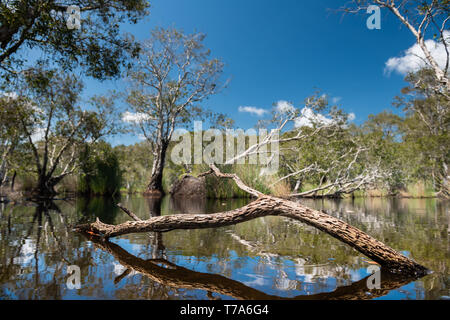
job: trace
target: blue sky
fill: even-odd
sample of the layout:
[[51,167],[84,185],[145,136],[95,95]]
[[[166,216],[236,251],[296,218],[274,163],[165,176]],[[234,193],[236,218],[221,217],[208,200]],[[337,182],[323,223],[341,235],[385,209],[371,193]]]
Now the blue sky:
[[[391,105],[393,98],[406,85],[401,74],[394,72],[389,75],[385,71],[385,65],[389,58],[400,56],[414,44],[414,39],[392,14],[385,9],[381,9],[381,30],[370,30],[365,26],[369,14],[349,15],[343,16],[341,12],[335,12],[344,1],[329,0],[313,1],[279,0],[151,0],[152,7],[150,16],[138,25],[125,27],[124,31],[134,34],[137,39],[147,39],[155,26],[176,27],[187,33],[200,32],[207,34],[205,45],[211,49],[212,55],[221,59],[226,65],[225,76],[231,78],[229,86],[221,93],[210,98],[203,105],[215,111],[225,113],[235,120],[236,127],[246,129],[253,126],[260,117],[249,113],[239,112],[239,106],[251,106],[269,110],[276,101],[283,100],[289,101],[301,108],[303,101],[317,89],[338,100],[343,109],[356,115],[355,123],[362,123],[369,115],[388,109],[395,110]],[[115,83],[101,83],[89,81],[87,95],[109,88],[120,88],[120,81]],[[134,135],[115,139],[114,143],[132,143],[138,140]]]

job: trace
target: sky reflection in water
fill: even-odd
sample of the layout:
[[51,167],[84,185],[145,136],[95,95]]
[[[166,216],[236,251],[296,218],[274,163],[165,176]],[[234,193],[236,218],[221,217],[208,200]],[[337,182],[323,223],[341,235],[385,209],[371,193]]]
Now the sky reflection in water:
[[[363,199],[335,201],[322,201],[304,200],[306,204],[343,219],[432,269],[435,273],[415,281],[384,278],[386,290],[367,293],[364,278],[368,276],[369,260],[347,246],[319,231],[286,218],[266,217],[226,228],[199,230],[179,230],[164,234],[133,234],[113,239],[110,247],[105,247],[71,231],[70,226],[82,222],[92,221],[98,216],[103,222],[116,223],[127,221],[128,217],[117,209],[109,199],[90,199],[81,199],[29,206],[0,205],[0,299],[241,299],[310,299],[444,299],[450,295],[449,274],[450,256],[448,203],[432,199],[417,200],[397,199]],[[209,213],[232,209],[246,204],[246,200],[191,202],[176,202],[166,197],[161,203],[139,197],[124,197],[120,201],[143,219],[155,214],[190,213]],[[66,285],[68,265],[78,265],[81,270],[81,289],[69,290]]]

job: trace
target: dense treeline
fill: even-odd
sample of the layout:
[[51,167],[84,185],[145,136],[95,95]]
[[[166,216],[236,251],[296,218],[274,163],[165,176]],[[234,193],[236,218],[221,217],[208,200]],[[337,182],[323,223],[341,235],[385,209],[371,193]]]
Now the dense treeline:
[[[176,128],[185,128],[193,135],[193,120],[203,120],[210,127],[224,131],[233,127],[233,120],[224,115],[202,108],[202,102],[226,87],[227,82],[222,79],[224,62],[211,56],[211,51],[204,46],[205,34],[187,34],[173,28],[156,28],[148,41],[138,42],[131,37],[120,34],[120,26],[126,23],[135,23],[148,14],[149,3],[145,1],[101,1],[87,0],[79,2],[87,16],[77,33],[67,27],[65,14],[68,5],[51,1],[19,1],[0,7],[0,179],[1,192],[14,196],[14,192],[25,192],[35,197],[52,197],[60,192],[90,195],[116,195],[121,192],[163,195],[175,181],[185,174],[195,175],[207,171],[207,167],[218,154],[201,164],[197,161],[176,164],[171,159]],[[316,197],[320,196],[337,197],[362,194],[382,195],[435,196],[449,198],[449,147],[450,103],[448,73],[449,55],[447,50],[447,64],[443,69],[428,51],[425,42],[426,27],[448,22],[448,2],[444,1],[425,2],[417,8],[424,21],[417,25],[406,18],[410,11],[399,8],[392,2],[376,1],[381,5],[390,9],[413,34],[425,57],[425,68],[406,76],[407,86],[393,100],[394,107],[384,106],[387,111],[372,115],[363,124],[355,124],[341,107],[329,104],[327,96],[317,93],[306,99],[302,110],[288,104],[274,108],[271,119],[258,123],[258,127],[278,132],[279,152],[275,155],[279,161],[276,172],[267,175],[270,163],[246,164],[225,163],[221,170],[236,173],[248,184],[262,192],[283,196]],[[100,81],[107,79],[123,79],[129,86],[120,92],[90,97],[83,96],[84,81],[87,76]],[[208,197],[227,198],[244,196],[243,192],[228,182],[206,177]],[[276,140],[271,132],[269,140],[252,146],[250,135],[246,139],[244,152],[238,160],[247,160]],[[113,146],[108,143],[115,135],[131,131],[144,140],[131,146]],[[32,61],[23,59],[25,48],[34,48],[43,54]],[[448,50],[448,35],[445,29],[436,31],[436,38]],[[205,147],[219,139],[213,135],[201,143]],[[371,1],[353,1],[359,10]],[[127,109],[119,108],[119,101],[123,102]],[[417,4],[407,1],[409,8]]]
[[[297,128],[305,138],[281,143],[279,169],[275,175],[263,175],[264,166],[252,164],[236,164],[222,167],[224,171],[237,173],[246,183],[263,192],[278,195],[318,196],[371,195],[436,196],[448,197],[448,178],[450,107],[447,99],[428,89],[433,79],[431,70],[425,70],[409,75],[406,80],[413,84],[420,80],[423,86],[406,86],[400,95],[394,98],[395,112],[386,111],[370,116],[363,124],[355,125],[337,106],[329,106],[326,96],[315,95],[316,115],[324,114],[323,119],[332,119],[330,114],[335,114],[334,125],[329,125],[316,132],[324,120]],[[9,189],[15,182],[14,190],[34,192],[44,190],[49,193],[68,192],[90,195],[112,195],[122,193],[145,193],[151,173],[153,162],[152,145],[146,140],[127,146],[121,145],[113,147],[103,138],[118,132],[120,114],[116,113],[116,120],[110,119],[114,114],[112,101],[101,96],[90,101],[97,111],[87,112],[76,107],[77,96],[81,88],[76,79],[38,70],[27,81],[23,92],[29,92],[39,106],[24,98],[5,95],[1,98],[2,145],[1,181],[4,189]],[[174,147],[179,141],[171,141],[168,146],[162,181],[163,188],[167,192],[175,181],[185,174],[196,175],[207,170],[207,165],[175,164],[169,159]],[[247,196],[230,182],[208,177],[206,181],[208,197],[225,198]],[[289,138],[295,131],[288,129],[281,133],[282,137]],[[251,146],[251,138],[247,137],[245,149]],[[203,141],[203,149],[212,142]],[[52,87],[47,86],[46,81],[53,81]]]
[[[347,194],[360,195],[398,195],[419,197],[440,195],[445,196],[448,191],[448,181],[445,176],[449,157],[449,130],[450,118],[448,101],[427,91],[425,84],[423,88],[407,87],[394,100],[397,112],[386,111],[369,117],[365,122],[359,125],[350,122],[322,131],[318,134],[306,136],[304,140],[284,143],[280,145],[281,152],[280,167],[276,175],[260,175],[265,167],[250,164],[223,166],[224,171],[237,173],[246,183],[263,192],[284,196],[295,194],[306,196],[342,196]],[[86,143],[81,140],[76,142],[76,159],[60,159],[64,165],[55,170],[58,177],[69,164],[76,165],[70,175],[63,178],[56,191],[96,195],[112,195],[120,192],[141,193],[145,191],[150,177],[153,160],[150,144],[146,140],[129,146],[121,145],[113,147],[103,140]],[[34,149],[26,138],[19,141],[15,148],[8,153],[4,166],[3,186],[11,186],[13,176],[17,176],[15,190],[32,191],[39,182],[39,175],[29,169],[33,167]],[[196,175],[207,170],[207,165],[174,164],[171,160],[166,162],[163,178],[163,186],[166,193],[175,181],[185,174]],[[230,182],[208,177],[206,181],[209,197],[225,198],[247,196]],[[49,157],[58,149],[63,138],[62,133],[55,130],[60,137],[51,139],[38,141],[35,147],[38,154],[44,154],[46,149],[53,149]],[[411,83],[416,82],[419,76],[423,81],[432,81],[429,70],[423,70],[416,74],[408,76],[407,80]],[[1,119],[11,124],[11,112],[4,112]],[[14,135],[17,129],[11,125],[2,134]],[[314,127],[307,126],[300,128],[303,133],[314,131]],[[179,141],[172,141],[168,148],[168,155]],[[4,97],[3,103],[10,102],[11,97]],[[282,134],[287,137],[292,133],[288,130]],[[203,141],[203,149],[210,143]]]

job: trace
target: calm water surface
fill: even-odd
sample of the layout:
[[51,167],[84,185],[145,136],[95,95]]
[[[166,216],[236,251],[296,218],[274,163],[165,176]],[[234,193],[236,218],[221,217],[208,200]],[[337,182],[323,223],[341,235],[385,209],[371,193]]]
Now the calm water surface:
[[[132,234],[113,239],[105,245],[71,231],[71,226],[79,223],[92,222],[98,216],[103,222],[115,224],[128,221],[128,217],[116,208],[111,200],[99,198],[89,199],[78,198],[70,201],[59,200],[49,203],[22,205],[0,204],[0,299],[279,299],[450,299],[450,210],[448,203],[433,199],[422,200],[400,199],[362,199],[334,201],[301,200],[305,204],[338,217],[363,230],[433,270],[432,274],[417,280],[392,278],[382,275],[382,289],[367,293],[366,279],[371,261],[346,245],[317,230],[286,218],[268,217],[229,227],[200,230],[181,230],[163,234]],[[248,200],[218,201],[189,201],[177,202],[167,197],[161,202],[140,197],[124,197],[120,201],[143,219],[159,214],[210,213],[233,209],[245,205]],[[81,273],[81,289],[69,289],[66,284],[69,277],[68,266],[79,266]]]

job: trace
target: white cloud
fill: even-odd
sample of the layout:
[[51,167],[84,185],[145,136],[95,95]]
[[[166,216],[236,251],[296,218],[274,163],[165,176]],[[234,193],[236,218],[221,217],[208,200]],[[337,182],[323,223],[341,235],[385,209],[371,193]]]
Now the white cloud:
[[332,103],[335,104],[339,103],[342,99],[342,97],[333,97],[332,99]]
[[122,114],[122,119],[124,122],[135,123],[136,123],[142,122],[150,119],[149,115],[142,113],[134,113],[127,111],[126,112]]
[[241,106],[238,108],[239,112],[241,112],[250,113],[260,117],[267,113],[268,111],[264,109],[250,106]]
[[23,266],[26,265],[31,262],[34,258],[34,254],[36,250],[36,245],[34,241],[26,238],[20,250],[20,255],[17,256],[12,259],[15,264],[19,264]]
[[[389,59],[386,63],[385,71],[388,73],[395,71],[400,74],[405,75],[410,72],[415,72],[425,67],[428,63],[422,50],[418,44],[414,44],[413,46],[406,50],[402,56],[398,57],[393,57]],[[444,69],[445,67],[447,57],[444,45],[440,42],[437,42],[433,40],[428,40],[424,42],[426,46],[440,67],[440,68]],[[450,46],[450,30],[446,30],[448,31],[444,31],[444,37]]]
[[264,284],[268,283],[267,279],[266,279],[262,276],[251,274],[247,274],[248,277],[253,279],[254,280],[244,282],[244,284],[250,287],[261,286],[266,285]]
[[290,103],[284,100],[281,100],[277,102],[276,106],[276,110],[281,113],[286,113],[293,112],[295,109],[295,107]]
[[315,113],[311,108],[305,107],[301,110],[301,115],[297,118],[295,120],[295,126],[296,128],[305,127],[312,127],[314,123],[325,124],[330,124],[334,121],[333,120],[326,117],[321,114]]
[[126,268],[122,265],[118,263],[113,263],[114,269],[115,276],[116,275],[120,275],[124,273],[127,268]]
[[349,113],[348,118],[349,121],[352,121],[356,119],[356,115],[353,113]]

